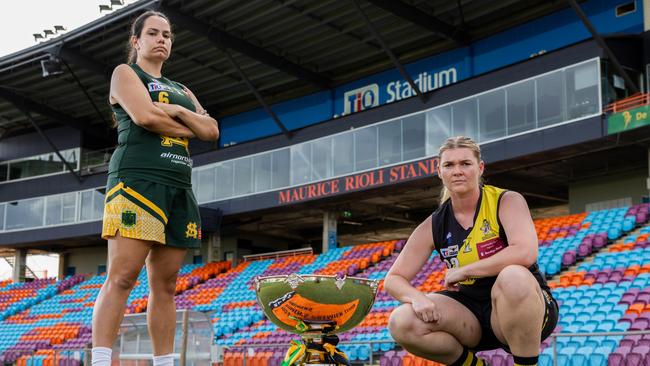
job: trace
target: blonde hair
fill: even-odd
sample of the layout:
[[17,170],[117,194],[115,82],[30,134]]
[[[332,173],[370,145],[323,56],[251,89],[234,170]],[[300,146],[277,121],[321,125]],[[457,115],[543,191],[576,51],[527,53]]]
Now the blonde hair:
[[[440,147],[438,156],[441,158],[443,153],[448,150],[462,148],[466,148],[471,150],[479,163],[481,160],[481,151],[479,146],[472,138],[464,136],[457,136],[446,139]],[[451,197],[448,190],[443,184],[440,195],[440,204],[442,204]]]

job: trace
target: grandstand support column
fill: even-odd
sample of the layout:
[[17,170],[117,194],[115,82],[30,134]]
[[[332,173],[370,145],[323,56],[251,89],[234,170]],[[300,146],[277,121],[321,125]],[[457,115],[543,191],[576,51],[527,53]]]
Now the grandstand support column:
[[14,253],[14,261],[13,274],[12,278],[14,283],[21,282],[25,282],[26,268],[27,249],[22,248],[20,249],[16,249]]
[[326,211],[323,216],[323,225],[322,248],[323,253],[327,252],[331,248],[337,248],[337,224],[338,216],[336,212]]
[[66,269],[68,266],[69,258],[69,254],[67,253],[59,253],[58,270],[57,280],[62,281],[65,277],[66,273]]
[[209,234],[207,245],[206,260],[207,264],[214,261],[219,261],[223,260],[222,256],[223,256],[221,245],[221,237],[219,232],[213,232]]

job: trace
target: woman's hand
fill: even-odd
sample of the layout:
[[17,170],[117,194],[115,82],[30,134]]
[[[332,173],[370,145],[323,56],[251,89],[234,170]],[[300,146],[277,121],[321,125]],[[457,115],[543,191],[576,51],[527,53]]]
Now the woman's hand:
[[422,297],[415,300],[411,303],[413,309],[417,317],[421,320],[427,323],[435,323],[440,321],[440,314],[435,303],[429,298],[423,295]]
[[195,107],[196,113],[198,114],[205,115],[209,115],[207,111],[202,107],[200,103],[196,97],[187,87],[183,85],[183,89],[188,96]]
[[458,291],[458,283],[468,279],[468,277],[463,270],[463,268],[449,268],[446,272],[444,282],[445,287],[452,291]]
[[177,118],[181,111],[182,106],[174,104],[170,104],[157,102],[153,102],[155,106],[162,110],[166,113],[172,118]]

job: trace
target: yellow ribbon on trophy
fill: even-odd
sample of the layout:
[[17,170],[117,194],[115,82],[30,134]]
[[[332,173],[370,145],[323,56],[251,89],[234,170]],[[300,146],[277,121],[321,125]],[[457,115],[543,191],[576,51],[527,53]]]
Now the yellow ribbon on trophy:
[[324,342],[323,347],[329,354],[332,360],[338,365],[345,365],[349,366],[350,364],[349,360],[347,356],[344,352],[341,351],[333,345],[329,343],[325,343]]
[[280,366],[291,366],[301,364],[310,355],[317,354],[320,361],[321,362],[333,363],[337,365],[351,366],[348,357],[334,345],[329,343],[324,343],[322,346],[317,344],[311,343],[305,344],[299,341],[291,340],[289,348],[286,353],[285,357]]
[[306,349],[307,349],[306,345],[300,342],[293,340],[290,342],[290,346],[285,355],[285,357],[280,366],[289,366],[297,364],[301,362],[304,358],[306,353]]

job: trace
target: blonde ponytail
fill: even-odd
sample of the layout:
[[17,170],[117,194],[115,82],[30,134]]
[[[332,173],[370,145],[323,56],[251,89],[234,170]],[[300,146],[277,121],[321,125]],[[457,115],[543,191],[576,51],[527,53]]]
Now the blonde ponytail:
[[440,193],[440,205],[441,205],[450,198],[449,190],[443,185],[441,190]]

